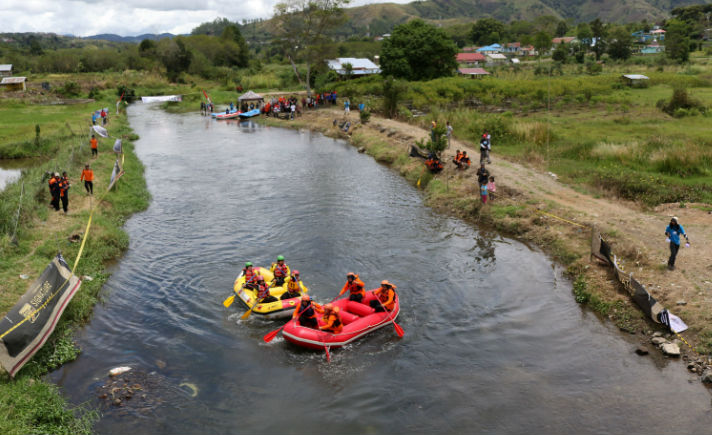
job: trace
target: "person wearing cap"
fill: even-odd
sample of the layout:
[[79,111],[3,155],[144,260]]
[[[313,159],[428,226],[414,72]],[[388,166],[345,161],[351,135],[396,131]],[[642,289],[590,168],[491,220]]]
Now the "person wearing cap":
[[282,300],[299,297],[303,289],[303,285],[300,279],[300,272],[297,270],[293,270],[291,274],[285,281],[287,284],[287,291],[279,298]]
[[324,313],[322,319],[323,325],[318,329],[335,334],[339,334],[343,328],[343,324],[340,313],[340,308],[330,303],[324,306]]
[[278,299],[270,294],[270,288],[265,281],[263,275],[257,275],[256,279],[258,296],[259,303],[267,303],[277,301]]
[[318,329],[317,312],[323,313],[324,309],[319,305],[313,302],[309,296],[310,295],[302,295],[300,305],[295,310],[292,317],[298,321],[299,325],[316,329]]
[[80,181],[84,181],[85,188],[87,192],[91,195],[93,195],[93,186],[94,174],[92,169],[91,169],[89,164],[86,164],[84,169],[81,174]]
[[286,278],[290,276],[290,268],[286,265],[284,260],[284,256],[278,254],[276,263],[272,263],[270,270],[274,277],[273,286],[282,286],[284,283]]
[[674,270],[676,257],[680,247],[680,235],[683,235],[689,244],[689,239],[682,226],[678,222],[678,217],[672,217],[670,222],[665,231],[665,235],[669,238],[670,244],[670,256],[668,262],[668,270]]
[[365,295],[365,291],[364,289],[365,285],[354,272],[349,272],[347,275],[347,281],[339,294],[339,296],[343,295],[348,289],[349,293],[350,291],[349,300],[359,302],[361,302]]
[[375,309],[376,312],[391,311],[393,310],[395,303],[395,286],[386,280],[382,280],[380,288],[372,290],[377,299],[370,301],[370,306]]
[[242,271],[245,278],[245,282],[244,287],[250,289],[257,289],[257,280],[258,272],[254,270],[252,262],[245,262],[245,266]]

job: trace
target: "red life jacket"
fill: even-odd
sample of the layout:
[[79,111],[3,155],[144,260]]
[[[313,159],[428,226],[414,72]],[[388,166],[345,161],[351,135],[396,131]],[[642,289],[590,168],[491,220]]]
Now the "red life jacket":
[[260,283],[259,285],[258,283],[258,297],[259,299],[263,299],[270,295],[269,291],[269,287],[265,284],[264,283]]
[[250,270],[247,270],[247,268],[243,268],[243,273],[245,277],[245,284],[248,284],[253,282],[256,278],[257,274],[254,269],[254,268]]
[[277,263],[275,264],[274,275],[276,277],[286,277],[287,275],[288,268],[286,264],[279,265],[281,264]]

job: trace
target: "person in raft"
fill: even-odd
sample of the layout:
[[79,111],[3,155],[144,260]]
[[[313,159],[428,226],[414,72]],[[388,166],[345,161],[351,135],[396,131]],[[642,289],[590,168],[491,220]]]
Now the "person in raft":
[[365,285],[354,272],[349,272],[347,275],[347,281],[339,294],[339,296],[343,295],[348,289],[349,293],[350,291],[349,300],[359,302],[361,302],[365,295],[365,291],[364,289]]
[[340,310],[338,306],[334,306],[330,303],[324,306],[324,313],[322,319],[324,324],[318,329],[335,334],[339,334],[343,328],[343,323],[339,312]]
[[389,312],[393,310],[395,303],[395,286],[386,280],[382,280],[380,288],[374,289],[374,294],[377,298],[377,300],[371,300],[370,305],[377,312],[383,312],[385,308]]
[[257,275],[257,287],[258,297],[259,303],[267,303],[277,301],[278,299],[270,294],[269,287],[266,283],[262,275]]
[[286,279],[287,287],[287,291],[279,298],[282,300],[298,297],[300,296],[302,288],[302,284],[300,278],[300,273],[298,270],[294,270],[290,276]]
[[276,263],[272,263],[270,270],[274,276],[273,286],[282,286],[284,283],[286,278],[290,276],[290,268],[285,264],[283,255],[278,255]]
[[309,295],[303,295],[301,298],[301,303],[295,310],[292,317],[298,321],[299,325],[315,329],[318,329],[317,312],[323,313],[324,311],[322,307],[315,303],[313,303]]
[[245,277],[245,282],[244,287],[250,289],[257,289],[257,281],[258,273],[253,268],[253,263],[249,261],[245,263],[245,267],[243,270],[243,274]]

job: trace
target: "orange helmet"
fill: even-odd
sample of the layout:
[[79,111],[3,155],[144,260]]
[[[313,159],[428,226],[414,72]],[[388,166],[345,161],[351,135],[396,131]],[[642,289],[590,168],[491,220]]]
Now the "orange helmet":
[[387,280],[383,280],[381,283],[382,286],[392,286],[392,284]]
[[353,272],[348,272],[347,274],[347,278],[350,277],[354,277],[355,279],[356,274]]
[[301,300],[304,301],[310,301],[310,296],[305,294],[301,296]]

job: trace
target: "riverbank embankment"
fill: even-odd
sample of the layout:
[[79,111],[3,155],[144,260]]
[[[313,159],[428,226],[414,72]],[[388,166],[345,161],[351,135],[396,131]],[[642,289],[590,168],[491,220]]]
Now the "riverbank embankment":
[[[346,139],[379,161],[388,164],[423,190],[428,204],[436,210],[462,218],[475,224],[493,228],[504,234],[538,246],[566,267],[574,285],[574,297],[628,333],[636,335],[642,346],[654,347],[653,335],[663,333],[668,340],[679,345],[683,359],[691,361],[690,370],[703,372],[708,365],[706,356],[712,349],[712,330],[709,325],[709,314],[712,308],[712,274],[708,266],[712,261],[712,249],[703,242],[712,236],[712,227],[708,226],[709,215],[705,207],[694,204],[663,204],[653,209],[611,196],[591,195],[561,183],[555,174],[543,171],[531,162],[500,157],[494,144],[489,170],[496,179],[497,191],[492,202],[481,204],[476,174],[479,146],[455,137],[444,155],[445,170],[435,176],[426,170],[421,159],[408,157],[410,146],[429,137],[428,130],[403,122],[372,116],[370,122],[361,125],[356,114],[350,114],[351,127],[346,133],[336,125],[345,119],[341,110],[308,111],[294,122],[267,118],[270,125],[317,130],[327,135]],[[638,308],[615,278],[610,267],[590,259],[592,227],[601,232],[625,268],[634,275],[660,303],[691,326],[681,337],[666,333],[663,326],[651,322]],[[691,248],[681,250],[676,271],[667,271],[666,264],[669,252],[663,232],[671,216],[678,216],[690,236]],[[457,170],[451,161],[457,149],[467,151],[473,158],[473,167],[464,171]]]
[[[128,236],[122,229],[123,224],[132,213],[148,208],[149,195],[143,175],[144,167],[136,156],[131,140],[135,140],[125,115],[111,115],[107,128],[110,138],[99,138],[98,156],[93,159],[89,145],[89,120],[92,110],[108,104],[104,101],[85,105],[83,115],[66,118],[66,129],[59,134],[43,127],[41,135],[50,137],[46,145],[36,149],[42,152],[36,166],[24,169],[19,179],[0,192],[0,258],[0,312],[5,313],[13,306],[59,251],[71,265],[75,261],[91,210],[95,207],[88,237],[75,274],[84,280],[80,289],[66,309],[54,332],[42,348],[12,380],[4,372],[0,379],[0,434],[33,433],[90,433],[92,424],[98,416],[95,411],[83,406],[70,407],[56,386],[43,379],[46,373],[77,357],[80,352],[73,340],[73,330],[90,319],[94,305],[100,300],[99,291],[108,277],[107,264],[121,256],[128,247]],[[68,192],[69,201],[67,213],[49,208],[50,197],[46,173],[67,171],[71,186]],[[111,191],[98,203],[98,199],[107,189],[117,156],[112,151],[115,138],[123,138],[123,176]],[[90,164],[95,176],[93,196],[87,193],[80,178],[84,164]],[[35,113],[41,112],[45,107],[36,106]],[[25,122],[34,124],[32,116]],[[11,105],[0,111],[14,109]]]

